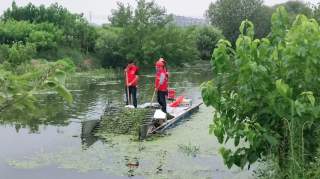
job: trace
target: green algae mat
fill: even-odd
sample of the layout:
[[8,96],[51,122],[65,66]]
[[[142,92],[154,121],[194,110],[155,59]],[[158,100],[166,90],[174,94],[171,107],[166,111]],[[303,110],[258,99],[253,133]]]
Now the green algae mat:
[[107,109],[103,116],[101,118],[101,122],[99,127],[96,133],[97,136],[100,136],[104,134],[122,134],[138,136],[141,125],[150,120],[155,110],[151,109],[132,109],[123,107],[121,108],[117,108],[113,107],[108,109]]

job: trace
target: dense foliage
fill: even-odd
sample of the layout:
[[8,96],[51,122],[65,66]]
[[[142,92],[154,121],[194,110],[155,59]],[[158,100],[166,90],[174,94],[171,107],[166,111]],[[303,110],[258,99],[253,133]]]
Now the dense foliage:
[[318,11],[316,6],[312,9],[309,5],[303,2],[299,1],[290,1],[270,7],[262,4],[264,2],[261,0],[243,0],[239,1],[227,0],[218,0],[217,2],[211,3],[205,15],[210,19],[211,24],[221,29],[226,38],[234,44],[239,34],[238,28],[243,20],[247,19],[251,21],[255,24],[255,37],[260,38],[264,37],[271,32],[271,21],[270,21],[272,14],[278,7],[282,6],[288,11],[289,15],[289,21],[292,23],[295,19],[296,15],[300,14],[304,14],[308,17],[313,17],[319,21],[319,18],[317,18]]
[[[24,7],[19,7],[13,2],[11,8],[4,12],[0,22],[0,115],[1,119],[5,118],[6,114],[13,113],[31,111],[33,114],[39,92],[51,91],[55,91],[67,101],[71,103],[73,98],[64,85],[67,73],[75,71],[75,66],[71,59],[65,58],[61,60],[57,60],[59,49],[67,47],[77,49],[84,49],[81,40],[84,40],[82,34],[74,31],[77,27],[79,31],[81,26],[85,26],[88,28],[92,28],[76,16],[56,4],[46,8],[44,6],[36,7],[31,4]],[[78,47],[69,45],[68,36],[72,36],[67,30],[67,26],[58,26],[59,22],[68,20],[67,19],[71,20],[69,24],[73,26],[74,38],[73,40],[78,39],[75,44],[81,44]],[[54,62],[49,62],[45,60],[39,60],[40,57],[56,61]],[[61,55],[61,57],[67,57],[67,55]],[[51,56],[48,54],[55,54]],[[87,45],[85,48],[88,49]]]
[[319,22],[320,22],[320,3],[316,4],[318,5],[314,5],[313,10],[313,15],[312,13],[313,17],[314,18]]
[[[62,45],[61,44],[63,38],[63,34],[61,30],[55,27],[54,24],[46,23],[35,24],[25,21],[18,21],[11,20],[7,21],[0,21],[0,37],[1,35],[0,44],[0,48],[4,50],[0,52],[3,59],[8,59],[9,53],[5,49],[12,47],[14,47],[10,49],[15,49],[19,47],[33,47],[34,51],[32,54],[30,49],[30,58],[38,56],[41,57],[40,53],[50,51],[53,53],[57,53],[58,45]],[[17,50],[22,53],[23,53],[23,50]]]
[[104,67],[111,66],[115,67],[117,66],[126,64],[126,57],[120,52],[121,46],[120,40],[121,34],[123,30],[122,28],[112,27],[102,27],[104,28],[100,28],[97,30],[98,34],[98,38],[96,41],[95,49],[98,55],[101,60],[100,64]]
[[274,8],[278,8],[278,7],[282,6],[287,10],[289,17],[290,22],[293,22],[295,19],[296,15],[301,14],[303,14],[310,18],[311,16],[312,18],[312,10],[309,6],[309,5],[301,1],[288,1],[288,2],[276,5],[275,6]]
[[61,95],[65,99],[70,103],[72,102],[72,97],[68,90],[64,86],[65,81],[66,77],[66,73],[74,71],[74,66],[72,62],[68,58],[63,60],[59,60],[55,62],[37,61],[27,61],[20,64],[14,64],[6,63],[0,64],[0,84],[1,82],[0,91],[0,116],[5,112],[20,112],[24,111],[29,110],[29,112],[35,109],[34,105],[36,101],[36,96],[34,95],[42,91],[55,91]]
[[266,38],[254,39],[254,25],[249,21],[244,21],[240,27],[240,34],[236,42],[236,46],[233,50],[229,41],[221,40],[214,52],[212,60],[213,70],[213,80],[203,84],[202,89],[203,98],[206,105],[215,107],[214,121],[210,128],[211,132],[215,134],[221,144],[233,139],[236,150],[222,148],[221,153],[227,166],[237,165],[242,168],[253,163],[259,159],[270,155],[276,158],[281,171],[278,177],[282,178],[306,178],[305,171],[314,160],[317,153],[319,132],[320,105],[319,86],[320,53],[319,49],[320,25],[313,19],[309,19],[303,15],[298,15],[291,26],[289,16],[285,8],[279,7],[272,17],[272,28],[271,35]]
[[[218,0],[217,2],[211,3],[207,12],[207,16],[210,20],[212,25],[219,27],[223,32],[224,36],[230,41],[234,42],[239,34],[238,28],[243,20],[248,19],[253,20],[256,18],[269,16],[268,15],[269,12],[261,11],[262,5],[263,0],[242,0],[238,1],[230,0]],[[267,23],[267,26],[258,25],[259,29],[257,29],[257,32],[264,31],[270,27]],[[263,20],[257,23],[265,23]],[[266,14],[260,14],[262,13],[268,13]],[[261,35],[266,35],[262,33]]]
[[200,58],[204,60],[210,60],[213,51],[217,44],[219,40],[224,38],[221,31],[211,26],[205,26],[207,27],[202,27],[198,28],[197,37],[196,39],[198,51],[200,52]]
[[[14,1],[11,7],[7,9],[1,17],[0,26],[0,61],[8,60],[10,55],[9,49],[13,50],[19,48],[22,53],[20,56],[26,60],[42,58],[52,61],[66,57],[71,58],[76,65],[82,69],[87,69],[87,66],[117,67],[122,66],[130,59],[134,59],[140,64],[149,65],[153,64],[156,59],[163,57],[167,59],[170,65],[179,65],[183,63],[196,61],[201,58],[206,60],[211,57],[211,53],[217,42],[222,36],[220,31],[210,27],[197,28],[195,27],[177,27],[172,20],[172,16],[167,14],[165,9],[157,5],[154,1],[148,2],[144,0],[137,0],[137,6],[134,8],[119,2],[118,8],[113,10],[112,14],[109,18],[110,24],[99,27],[94,27],[87,22],[81,14],[74,14],[56,3],[46,7],[44,5],[36,6],[30,3],[26,6],[18,7]],[[19,63],[24,60],[15,60]],[[17,53],[15,58],[19,58]],[[25,53],[22,49],[26,49]]]
[[[153,64],[155,60],[162,56],[166,58],[172,65],[199,59],[196,44],[196,32],[194,29],[180,28],[172,24],[172,19],[170,15],[167,15],[165,9],[157,5],[154,1],[148,2],[144,0],[139,0],[135,9],[130,6],[125,6],[124,4],[118,3],[118,9],[112,11],[112,15],[110,18],[111,26],[99,31],[99,37],[97,41],[97,47],[103,59],[102,63],[106,65],[119,65],[128,59],[134,59],[141,64]],[[118,57],[116,59],[112,57]]]
[[71,13],[65,8],[57,4],[53,4],[48,7],[42,5],[37,7],[30,3],[26,6],[18,7],[14,1],[11,7],[6,10],[1,17],[0,26],[0,53],[0,58],[4,59],[8,59],[8,54],[5,49],[12,46],[17,43],[21,45],[30,46],[30,45],[34,47],[36,51],[32,54],[31,58],[37,58],[46,59],[52,61],[63,58],[71,58],[74,63],[78,65],[78,67],[82,67],[86,60],[90,59],[91,63],[93,63],[95,46],[97,35],[96,29],[92,26],[80,15]]
[[[26,6],[18,7],[14,1],[12,7],[5,11],[2,18],[3,21],[15,20],[18,21],[27,21],[34,24],[44,23],[48,23],[52,24],[63,32],[63,34],[60,34],[60,38],[63,39],[63,45],[67,46],[71,48],[80,48],[84,52],[88,52],[94,49],[95,40],[96,36],[94,28],[88,24],[88,23],[83,17],[83,15],[74,14],[70,13],[67,9],[63,7],[58,5],[57,3],[53,4],[46,8],[44,5],[38,7],[30,3]],[[46,30],[54,31],[55,29],[46,28]]]

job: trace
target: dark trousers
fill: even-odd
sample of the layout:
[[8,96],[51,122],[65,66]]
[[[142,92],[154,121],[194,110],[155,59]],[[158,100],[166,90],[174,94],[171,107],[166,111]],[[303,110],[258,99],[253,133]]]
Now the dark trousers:
[[167,113],[166,108],[166,101],[167,91],[157,91],[157,98],[158,102],[161,106],[161,110],[165,113]]
[[129,86],[129,100],[128,97],[127,87],[125,88],[126,96],[126,105],[129,105],[129,101],[130,99],[130,103],[134,105],[135,108],[137,108],[137,87],[133,86]]

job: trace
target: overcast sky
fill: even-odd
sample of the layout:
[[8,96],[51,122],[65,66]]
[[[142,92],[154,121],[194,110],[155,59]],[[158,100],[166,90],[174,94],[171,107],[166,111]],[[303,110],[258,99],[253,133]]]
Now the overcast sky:
[[[30,2],[37,5],[43,4],[45,5],[49,5],[55,2],[57,2],[72,11],[78,13],[83,13],[90,21],[90,13],[92,18],[91,19],[93,23],[101,24],[106,22],[107,18],[110,14],[112,9],[116,8],[116,2],[119,1],[132,4],[134,6],[136,0],[16,0],[16,2],[19,6],[28,4]],[[157,4],[166,8],[168,13],[172,13],[174,14],[193,17],[202,18],[205,11],[208,7],[210,3],[216,0],[155,0]],[[0,0],[0,14],[2,14],[4,10],[11,6],[12,0]],[[265,4],[270,5],[286,2],[288,0],[264,0]],[[316,3],[320,1],[320,0],[304,0],[304,2]]]

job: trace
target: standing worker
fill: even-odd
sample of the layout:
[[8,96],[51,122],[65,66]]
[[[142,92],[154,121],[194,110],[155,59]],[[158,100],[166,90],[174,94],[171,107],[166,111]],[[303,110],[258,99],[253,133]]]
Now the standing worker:
[[[174,90],[169,88],[169,83],[168,81],[167,98],[173,100],[175,97],[175,92]],[[157,60],[164,63],[164,70],[166,74],[167,79],[169,76],[168,68],[167,67],[167,63],[164,58],[159,58],[161,59]]]
[[133,60],[130,60],[126,68],[124,73],[125,75],[125,80],[126,88],[125,86],[126,98],[126,105],[130,105],[132,101],[135,108],[137,108],[137,91],[138,77],[138,73],[139,69],[135,64]]
[[170,119],[174,117],[168,113],[167,112],[166,108],[167,106],[166,101],[166,97],[168,93],[168,76],[167,71],[165,65],[166,65],[164,60],[165,59],[161,58],[156,62],[156,68],[155,85],[155,89],[157,92],[157,98],[158,102],[161,106],[161,110],[165,113],[167,114],[167,118]]

